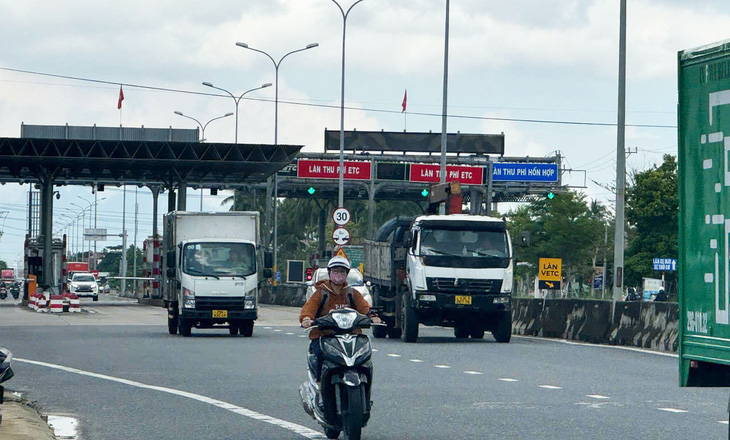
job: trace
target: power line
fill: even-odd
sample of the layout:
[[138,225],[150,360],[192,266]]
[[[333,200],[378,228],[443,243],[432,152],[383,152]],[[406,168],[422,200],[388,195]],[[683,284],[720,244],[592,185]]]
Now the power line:
[[[157,91],[180,93],[202,96],[228,97],[227,95],[161,87],[138,84],[101,80],[88,78],[31,71],[4,67],[0,67],[1,70],[25,74],[42,76],[101,84],[126,86],[130,88],[136,88]],[[544,124],[561,125],[609,127],[616,126],[616,123],[583,121],[571,121],[536,119],[492,117],[450,114],[446,116],[454,119],[477,120]],[[341,109],[338,105],[318,104],[290,101],[279,99],[279,103],[300,106],[336,109]],[[401,114],[401,110],[390,110],[369,108],[345,107],[349,110],[391,114]],[[659,128],[676,129],[677,125],[637,124],[626,124],[626,126],[641,128]],[[409,112],[410,115],[437,117],[441,117],[441,113]],[[246,99],[254,101],[273,102],[269,99],[251,97]]]

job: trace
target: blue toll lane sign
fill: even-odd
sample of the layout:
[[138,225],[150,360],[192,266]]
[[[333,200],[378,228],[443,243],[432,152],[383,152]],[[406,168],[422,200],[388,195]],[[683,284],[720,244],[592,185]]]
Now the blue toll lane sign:
[[677,271],[677,260],[668,258],[654,258],[652,261],[652,269],[656,271]]
[[508,181],[513,182],[517,181],[528,182],[558,182],[559,173],[557,164],[547,163],[493,163],[493,181]]

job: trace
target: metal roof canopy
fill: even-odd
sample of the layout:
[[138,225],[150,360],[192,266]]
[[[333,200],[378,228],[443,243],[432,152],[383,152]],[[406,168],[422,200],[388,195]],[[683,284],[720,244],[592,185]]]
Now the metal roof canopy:
[[[352,131],[344,131],[344,150],[358,152],[381,152],[441,153],[441,133],[420,132]],[[447,133],[447,149],[448,153],[467,154],[490,154],[503,155],[505,147],[505,134],[481,134]],[[340,130],[325,130],[325,152],[340,149]]]
[[51,177],[56,185],[127,184],[168,186],[172,183],[183,182],[193,186],[224,188],[233,188],[249,183],[263,181],[278,170],[289,164],[303,146],[292,145],[242,144],[131,140],[101,140],[0,138],[0,182],[34,182]]

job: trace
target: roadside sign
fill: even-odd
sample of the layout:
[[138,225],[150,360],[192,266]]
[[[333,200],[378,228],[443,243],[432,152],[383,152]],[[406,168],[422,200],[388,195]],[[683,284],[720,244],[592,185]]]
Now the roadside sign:
[[646,301],[652,301],[656,297],[660,290],[664,288],[664,282],[660,279],[647,278],[643,278],[643,299]]
[[[475,166],[451,165],[446,166],[447,176],[447,182],[455,181],[467,185],[481,185],[483,182],[483,176],[484,168]],[[440,182],[440,165],[436,164],[410,164],[410,182]]]
[[652,269],[655,271],[677,271],[677,260],[668,258],[654,258],[652,261]]
[[551,163],[502,163],[498,162],[493,164],[493,170],[492,177],[493,181],[512,181],[535,182],[557,182],[559,175],[557,164]]
[[[335,160],[321,160],[299,159],[297,162],[297,178],[339,179],[339,161]],[[371,163],[363,161],[344,161],[344,174],[343,176],[345,180],[371,180]]]
[[96,278],[98,279],[99,277],[99,271],[97,270],[92,270],[91,272],[95,277]]
[[83,236],[84,240],[91,241],[106,241],[107,237],[107,228],[85,228]]
[[342,207],[336,209],[333,213],[333,219],[334,223],[338,226],[344,226],[349,223],[351,219],[351,214],[346,208]]
[[337,253],[336,251],[336,256],[345,257],[343,258],[348,258],[343,248],[338,248]]
[[350,238],[350,234],[348,230],[344,228],[338,228],[333,231],[332,238],[336,245],[343,246],[349,243]]
[[602,288],[603,282],[603,275],[595,275],[593,279],[593,287],[594,289],[598,289]]
[[558,258],[539,258],[539,270],[538,277],[540,289],[545,289],[556,290],[561,288],[561,282],[562,278],[561,273],[561,266],[562,260]]

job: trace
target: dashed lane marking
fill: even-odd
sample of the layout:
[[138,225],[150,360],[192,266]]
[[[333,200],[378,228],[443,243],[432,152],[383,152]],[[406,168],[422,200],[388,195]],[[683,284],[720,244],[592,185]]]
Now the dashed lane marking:
[[373,348],[372,351],[374,352],[378,352],[378,349]]
[[447,369],[451,368],[451,367],[447,365],[443,365],[437,364],[433,366],[436,368],[443,369]]
[[294,333],[288,332],[284,334],[288,335],[294,335]]
[[423,363],[423,360],[417,359],[410,359],[410,362],[417,363]]
[[282,330],[280,329],[274,329],[274,332],[282,332]]
[[387,354],[387,356],[397,358],[401,357],[401,355],[392,353],[388,353],[390,354]]
[[510,378],[498,378],[498,380],[506,382],[518,382],[518,379]]
[[563,388],[559,386],[547,385],[539,385],[539,387],[547,389],[555,390],[559,390]]
[[270,330],[271,329],[273,328],[269,326],[265,326],[262,328]]
[[13,361],[24,363],[50,368],[80,375],[119,383],[139,388],[152,390],[188,398],[194,400],[221,408],[246,417],[286,429],[308,439],[323,440],[327,438],[318,432],[306,427],[290,422],[260,413],[219,400],[188,392],[160,386],[150,385],[139,382],[91,372],[65,366],[36,361],[18,358],[14,358]]
[[680,409],[674,408],[656,408],[659,410],[674,413],[686,413],[689,411]]
[[727,420],[722,420],[720,421],[717,422],[723,424],[727,425],[730,424],[730,422]]
[[482,375],[483,373],[476,371],[468,370],[464,370],[463,373],[471,375]]
[[587,395],[587,397],[595,399],[610,399],[610,397],[601,395],[591,394],[592,395]]

